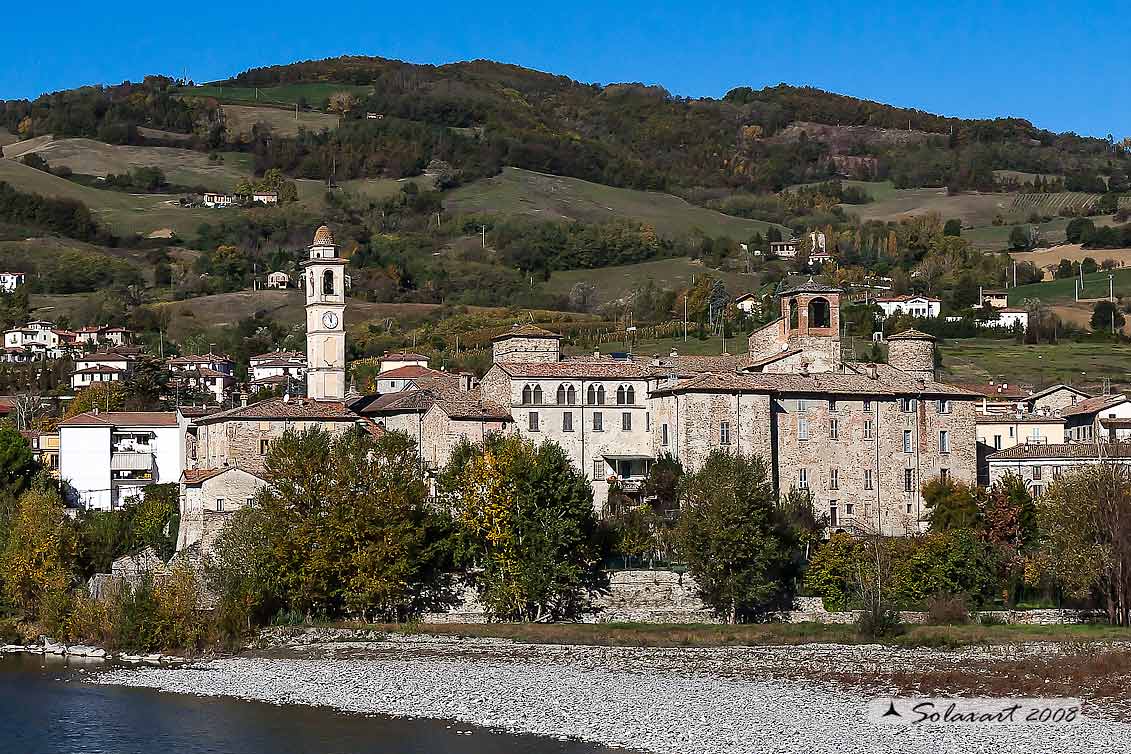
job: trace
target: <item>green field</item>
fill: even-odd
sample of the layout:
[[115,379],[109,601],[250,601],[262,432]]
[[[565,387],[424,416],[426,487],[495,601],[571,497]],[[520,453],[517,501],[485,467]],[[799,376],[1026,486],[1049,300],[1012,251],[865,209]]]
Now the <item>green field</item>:
[[696,206],[669,194],[611,187],[577,179],[556,176],[508,167],[498,176],[478,181],[450,192],[445,202],[445,209],[452,214],[485,212],[549,220],[575,220],[589,222],[601,222],[616,218],[629,218],[653,225],[661,236],[672,238],[700,234],[716,237],[721,236],[744,242],[757,233],[765,233],[771,224],[731,216]]
[[253,169],[253,156],[247,153],[232,152],[220,153],[223,162],[213,162],[205,152],[169,147],[112,145],[85,138],[52,139],[46,137],[29,140],[20,144],[19,156],[35,152],[53,167],[67,166],[76,174],[104,177],[109,174],[123,174],[140,167],[155,167],[161,169],[171,184],[189,187],[201,186],[213,190],[231,190],[241,178],[250,177]]
[[741,273],[713,270],[683,257],[644,262],[637,264],[591,269],[561,271],[553,272],[547,284],[547,290],[552,293],[566,295],[575,283],[583,281],[596,285],[596,300],[601,303],[622,297],[651,279],[661,288],[678,289],[687,287],[693,278],[706,274],[722,279],[732,297],[756,290],[760,283],[758,276]]
[[85,203],[97,219],[110,227],[117,234],[149,233],[157,229],[172,228],[181,238],[193,238],[200,223],[215,221],[217,211],[204,208],[183,208],[176,205],[176,197],[165,195],[132,194],[89,187],[5,159],[0,161],[0,178],[19,190],[49,196],[75,199]]
[[[1010,306],[1021,306],[1026,298],[1038,298],[1045,304],[1055,304],[1070,303],[1074,301],[1075,287],[1077,278],[1065,278],[1011,288],[1008,292]],[[1107,272],[1099,272],[1084,276],[1084,288],[1080,299],[1095,299],[1106,298],[1109,293],[1109,280]],[[1131,269],[1114,269],[1114,294],[1117,298],[1131,294]],[[1102,259],[1102,250],[1097,250],[1095,254],[1097,259]]]
[[1111,380],[1113,388],[1123,389],[1131,384],[1131,345],[1106,343],[1072,342],[1063,341],[1054,345],[1033,345],[1017,344],[1010,340],[972,339],[955,339],[940,343],[939,349],[943,359],[943,380],[962,382],[987,382],[991,380],[1045,386],[1060,383],[1073,384],[1086,389],[1099,387],[1105,378]]
[[373,92],[373,86],[366,86],[316,82],[264,87],[231,86],[212,84],[179,88],[176,93],[186,97],[202,97],[213,98],[223,103],[229,103],[269,105],[293,105],[304,98],[310,107],[319,107],[322,101],[337,92],[348,91],[360,99]]

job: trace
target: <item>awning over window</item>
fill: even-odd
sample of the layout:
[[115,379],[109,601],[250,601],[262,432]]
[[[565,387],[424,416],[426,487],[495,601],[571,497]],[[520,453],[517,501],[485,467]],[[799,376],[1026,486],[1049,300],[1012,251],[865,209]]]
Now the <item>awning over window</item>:
[[131,452],[112,453],[111,462],[111,471],[137,471],[150,470],[153,466],[153,458],[152,454]]

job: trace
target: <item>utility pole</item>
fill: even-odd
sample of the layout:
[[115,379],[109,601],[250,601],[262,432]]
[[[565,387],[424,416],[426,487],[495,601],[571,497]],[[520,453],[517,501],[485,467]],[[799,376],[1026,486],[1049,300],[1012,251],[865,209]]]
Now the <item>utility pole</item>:
[[1016,288],[1017,286],[1017,263],[1014,259],[1013,266],[1013,287]]
[[485,225],[481,225],[481,248],[486,249],[485,239],[485,235],[486,227]]

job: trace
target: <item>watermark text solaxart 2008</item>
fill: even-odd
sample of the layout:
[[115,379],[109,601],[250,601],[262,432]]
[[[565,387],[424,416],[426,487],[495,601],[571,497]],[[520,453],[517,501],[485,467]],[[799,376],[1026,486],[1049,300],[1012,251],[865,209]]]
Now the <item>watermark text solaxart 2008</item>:
[[1060,726],[1077,724],[1085,720],[1081,700],[1070,698],[876,698],[867,705],[867,718],[876,724],[906,726],[933,725],[1049,725]]

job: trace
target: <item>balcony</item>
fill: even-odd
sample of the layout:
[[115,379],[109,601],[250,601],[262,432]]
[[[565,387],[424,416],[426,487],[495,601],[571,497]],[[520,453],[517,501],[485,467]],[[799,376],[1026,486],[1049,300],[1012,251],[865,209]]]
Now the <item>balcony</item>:
[[139,483],[146,484],[150,483],[154,480],[155,459],[152,453],[129,451],[125,452],[114,452],[111,456],[111,481],[115,484],[135,484]]

